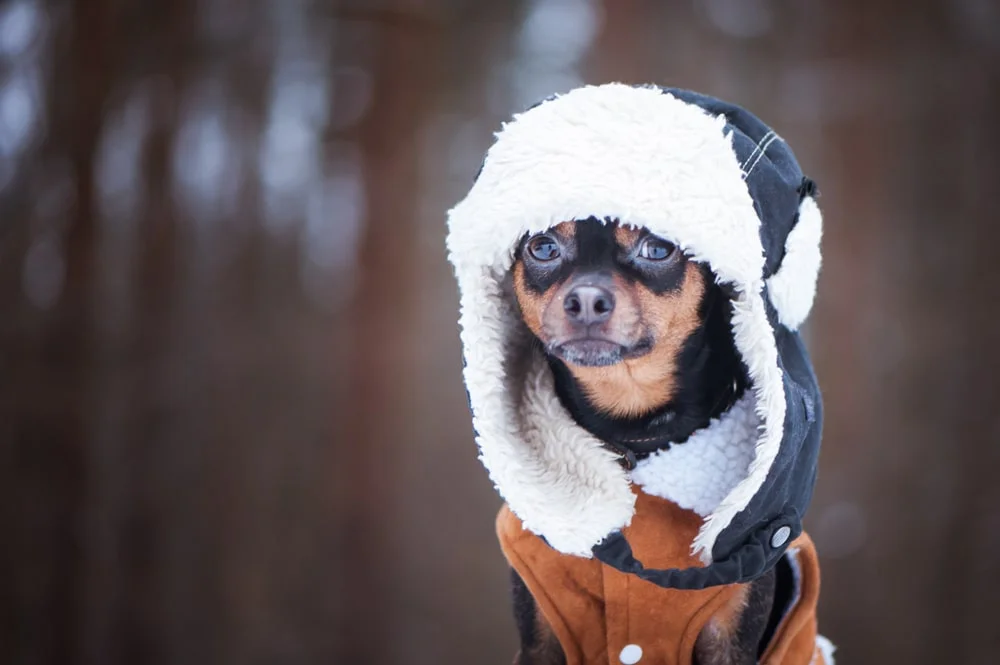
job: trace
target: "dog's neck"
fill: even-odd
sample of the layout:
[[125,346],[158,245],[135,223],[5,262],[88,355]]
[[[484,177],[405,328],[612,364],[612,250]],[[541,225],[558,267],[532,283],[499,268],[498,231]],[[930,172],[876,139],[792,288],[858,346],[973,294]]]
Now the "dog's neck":
[[668,401],[646,413],[633,417],[615,417],[602,412],[591,403],[582,385],[562,361],[553,357],[548,357],[554,376],[557,395],[576,423],[632,461],[675,443],[683,443],[696,431],[703,428],[727,410],[742,396],[747,384],[746,372],[733,343],[730,319],[731,303],[718,286],[711,284],[700,309],[702,323],[686,340],[673,368],[675,388]]

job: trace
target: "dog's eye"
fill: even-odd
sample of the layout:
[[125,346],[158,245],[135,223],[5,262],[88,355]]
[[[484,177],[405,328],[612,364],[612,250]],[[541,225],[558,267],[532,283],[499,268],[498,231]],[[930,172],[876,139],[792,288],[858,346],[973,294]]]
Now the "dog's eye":
[[676,252],[676,246],[664,240],[654,237],[647,237],[642,243],[638,252],[638,256],[647,260],[658,261],[664,260],[671,257]]
[[528,243],[527,248],[530,255],[535,259],[539,261],[552,261],[560,256],[560,250],[558,245],[553,238],[547,235],[540,235],[532,238]]

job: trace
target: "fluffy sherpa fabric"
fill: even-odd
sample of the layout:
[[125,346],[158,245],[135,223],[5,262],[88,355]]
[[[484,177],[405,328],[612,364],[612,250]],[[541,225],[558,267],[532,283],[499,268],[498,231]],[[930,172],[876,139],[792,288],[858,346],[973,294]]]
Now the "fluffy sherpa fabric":
[[703,518],[712,514],[723,500],[744,477],[752,459],[760,421],[755,411],[753,394],[749,391],[725,413],[707,427],[692,434],[683,445],[672,445],[639,461],[631,473],[631,480],[648,494],[666,499],[682,508],[692,510]]
[[[740,107],[684,90],[611,84],[577,89],[547,100],[518,115],[498,132],[471,191],[449,212],[448,250],[461,291],[461,327],[466,381],[481,458],[497,488],[524,525],[562,553],[600,560],[665,586],[696,587],[750,580],[773,566],[789,541],[801,532],[801,518],[812,494],[821,417],[819,394],[808,358],[796,332],[811,308],[820,261],[821,218],[811,182],[804,178],[789,148],[776,133]],[[720,444],[714,452],[726,455],[724,478],[705,478],[713,487],[681,489],[681,479],[669,477],[668,455],[697,457],[698,433],[675,452],[653,457],[630,477],[603,444],[573,421],[554,393],[552,375],[542,355],[534,349],[504,287],[519,239],[565,221],[592,218],[645,228],[675,243],[690,259],[707,264],[731,298],[733,341],[749,373],[750,390],[723,422],[738,423],[742,435],[731,450]],[[684,495],[705,520],[691,547],[708,568],[665,571],[644,570],[619,531],[630,523],[635,507],[632,480],[665,494]]]

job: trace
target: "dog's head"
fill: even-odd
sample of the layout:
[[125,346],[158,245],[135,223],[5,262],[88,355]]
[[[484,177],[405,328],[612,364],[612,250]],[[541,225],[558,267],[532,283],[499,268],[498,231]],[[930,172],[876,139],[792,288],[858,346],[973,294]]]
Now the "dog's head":
[[525,237],[518,248],[513,269],[513,290],[524,322],[541,343],[546,353],[563,361],[599,409],[616,417],[642,414],[666,403],[675,390],[677,360],[686,341],[701,324],[701,305],[707,286],[707,270],[687,259],[677,246],[645,230],[592,220],[561,223],[545,232]]

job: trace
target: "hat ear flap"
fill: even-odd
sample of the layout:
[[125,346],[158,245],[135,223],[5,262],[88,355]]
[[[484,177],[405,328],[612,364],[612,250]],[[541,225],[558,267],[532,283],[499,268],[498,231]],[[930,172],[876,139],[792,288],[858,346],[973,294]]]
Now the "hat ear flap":
[[784,257],[779,268],[767,281],[767,292],[781,324],[790,330],[796,330],[805,321],[813,304],[821,261],[820,244],[822,233],[822,215],[813,196],[805,196],[800,203],[797,222],[786,237]]

